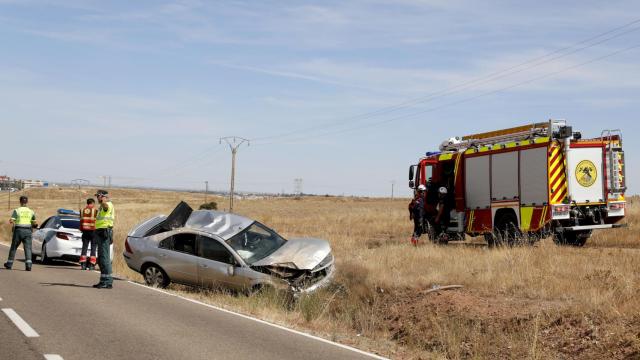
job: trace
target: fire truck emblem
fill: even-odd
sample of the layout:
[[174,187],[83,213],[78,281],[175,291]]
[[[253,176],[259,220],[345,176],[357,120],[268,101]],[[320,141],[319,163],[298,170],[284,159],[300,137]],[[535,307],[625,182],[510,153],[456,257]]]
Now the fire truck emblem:
[[592,186],[595,182],[597,178],[597,171],[595,166],[592,161],[587,160],[583,160],[577,165],[575,173],[577,180],[580,185],[584,187],[588,187]]

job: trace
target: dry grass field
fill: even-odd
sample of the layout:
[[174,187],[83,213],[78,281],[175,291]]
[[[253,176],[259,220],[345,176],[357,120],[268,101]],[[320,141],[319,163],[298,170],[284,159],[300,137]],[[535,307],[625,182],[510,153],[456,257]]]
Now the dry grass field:
[[[279,294],[265,293],[252,297],[173,286],[170,290],[219,306],[306,331],[393,358],[426,359],[507,359],[516,358],[539,359],[640,359],[640,198],[630,198],[626,228],[595,233],[584,248],[558,247],[548,238],[531,247],[488,249],[480,239],[440,246],[423,243],[417,247],[410,246],[408,239],[412,228],[406,209],[407,200],[318,197],[308,197],[300,200],[279,198],[236,201],[236,212],[256,219],[275,229],[286,237],[309,236],[324,238],[330,241],[337,260],[338,270],[334,285],[320,292],[292,302]],[[117,214],[115,233],[115,272],[121,277],[141,282],[141,276],[128,269],[121,256],[124,239],[128,230],[141,220],[159,213],[168,214],[181,199],[196,209],[202,202],[204,194],[115,189],[111,191]],[[70,189],[35,189],[27,191],[31,206],[42,220],[60,207],[72,208],[78,205],[78,191]],[[427,293],[434,285],[463,284],[463,289]],[[9,226],[4,221],[0,228],[0,240],[6,242],[10,239]],[[0,196],[0,205],[7,209],[7,194]],[[221,209],[228,206],[225,199],[215,198]]]

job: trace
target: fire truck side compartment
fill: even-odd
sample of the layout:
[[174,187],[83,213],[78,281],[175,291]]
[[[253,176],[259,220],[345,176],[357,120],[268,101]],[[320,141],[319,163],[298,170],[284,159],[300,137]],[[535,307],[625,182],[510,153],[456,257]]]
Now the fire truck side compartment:
[[520,152],[520,201],[523,206],[540,206],[548,202],[547,148],[544,147],[522,150]]
[[469,157],[465,158],[465,188],[466,206],[470,209],[484,209],[490,207],[490,160],[490,156],[479,156],[477,157]]
[[491,166],[492,176],[491,174],[492,189],[491,196],[493,201],[513,200],[518,198],[518,151],[511,151],[492,155]]

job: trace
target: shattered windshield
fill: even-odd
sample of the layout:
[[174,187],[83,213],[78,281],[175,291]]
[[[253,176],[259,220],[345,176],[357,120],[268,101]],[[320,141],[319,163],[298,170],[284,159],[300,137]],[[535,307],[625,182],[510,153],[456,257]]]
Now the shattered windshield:
[[268,256],[281,247],[287,241],[272,230],[257,222],[254,223],[241,232],[227,240],[227,244],[231,246],[246,263],[251,264]]

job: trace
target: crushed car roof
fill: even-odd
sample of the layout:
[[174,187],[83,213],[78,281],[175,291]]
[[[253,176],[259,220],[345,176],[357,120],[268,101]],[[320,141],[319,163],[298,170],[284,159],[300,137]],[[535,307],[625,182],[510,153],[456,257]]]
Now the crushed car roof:
[[213,234],[218,236],[226,240],[233,236],[252,224],[255,221],[235,214],[210,210],[196,210],[198,211],[193,211],[186,222],[185,227]]
[[198,210],[194,211],[189,205],[184,202],[180,202],[169,216],[159,215],[144,221],[136,226],[129,234],[129,236],[140,237],[154,235],[158,233],[182,229],[189,229],[203,232],[218,236],[225,240],[229,239],[252,224],[254,220],[238,215],[230,213],[211,210]]

